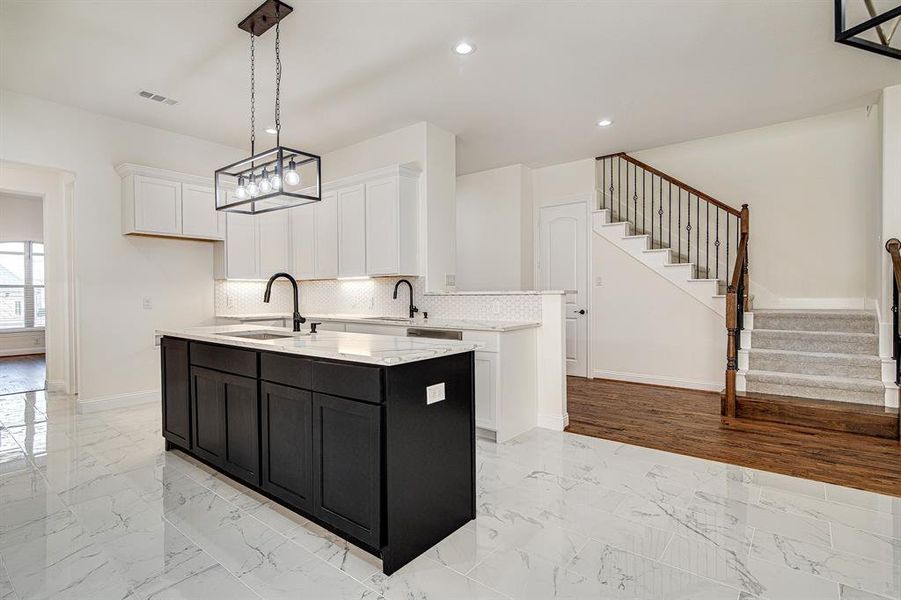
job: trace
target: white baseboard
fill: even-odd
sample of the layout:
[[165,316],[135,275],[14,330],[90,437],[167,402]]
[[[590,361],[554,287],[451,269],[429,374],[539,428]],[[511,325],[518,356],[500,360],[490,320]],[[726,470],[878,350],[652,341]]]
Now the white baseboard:
[[41,354],[45,354],[45,347],[39,347],[29,346],[31,347],[16,348],[4,349],[0,349],[0,356],[19,356]]
[[138,405],[154,402],[159,403],[161,400],[160,390],[157,389],[117,395],[106,396],[89,399],[78,399],[78,412],[82,414]]
[[709,381],[702,381],[663,376],[595,369],[592,377],[639,383],[692,389],[721,392],[724,386],[724,382],[720,381],[713,382]]
[[555,415],[539,414],[537,420],[538,427],[540,427],[557,431],[563,431],[569,424],[569,416],[567,412],[563,415]]

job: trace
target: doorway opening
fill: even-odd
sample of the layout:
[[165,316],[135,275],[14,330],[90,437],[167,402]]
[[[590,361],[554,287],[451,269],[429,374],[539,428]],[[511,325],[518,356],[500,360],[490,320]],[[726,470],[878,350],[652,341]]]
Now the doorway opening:
[[46,341],[45,264],[43,222],[43,197],[24,194],[0,193],[0,395],[40,390],[46,388]]

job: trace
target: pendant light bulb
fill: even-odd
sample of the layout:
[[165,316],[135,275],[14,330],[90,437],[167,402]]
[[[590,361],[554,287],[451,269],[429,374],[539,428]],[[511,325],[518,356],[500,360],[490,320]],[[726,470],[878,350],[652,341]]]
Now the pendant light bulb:
[[248,183],[246,188],[247,192],[250,197],[255,197],[259,195],[260,189],[254,178],[255,177],[251,174],[249,183]]
[[276,191],[281,191],[281,179],[275,170],[269,180],[272,189]]
[[235,197],[242,200],[247,198],[247,191],[245,186],[245,182],[243,177],[239,177],[238,181],[238,185],[235,191]]
[[264,168],[261,174],[259,187],[262,194],[269,194],[272,190],[272,186],[268,176],[267,170]]
[[296,164],[293,158],[292,158],[289,163],[288,169],[285,173],[285,181],[287,185],[295,186],[300,183],[300,176],[296,170]]

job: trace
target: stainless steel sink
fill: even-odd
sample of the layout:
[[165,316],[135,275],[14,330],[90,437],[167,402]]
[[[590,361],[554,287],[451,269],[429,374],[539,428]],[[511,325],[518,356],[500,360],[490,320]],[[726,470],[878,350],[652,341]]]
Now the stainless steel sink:
[[266,340],[285,339],[293,337],[301,334],[280,333],[265,331],[251,331],[249,332],[217,333],[218,336],[241,338],[259,340]]

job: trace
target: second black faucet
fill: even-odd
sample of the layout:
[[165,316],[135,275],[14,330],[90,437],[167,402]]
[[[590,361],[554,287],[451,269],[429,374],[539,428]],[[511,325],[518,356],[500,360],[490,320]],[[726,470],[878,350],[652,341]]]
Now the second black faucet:
[[415,314],[420,310],[414,305],[413,298],[413,289],[412,285],[409,280],[405,279],[400,279],[396,284],[393,293],[393,299],[397,300],[398,294],[398,289],[402,283],[406,283],[409,289],[409,318],[413,318]]

